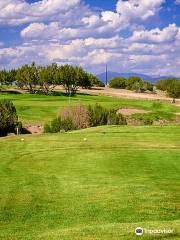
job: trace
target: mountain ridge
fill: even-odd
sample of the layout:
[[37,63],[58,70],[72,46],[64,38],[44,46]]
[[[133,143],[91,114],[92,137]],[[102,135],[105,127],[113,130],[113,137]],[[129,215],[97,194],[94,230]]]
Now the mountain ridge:
[[[121,73],[108,71],[108,80],[109,82],[112,78],[116,77],[120,77],[119,76],[127,78],[131,76],[137,76],[143,79],[144,80],[152,82],[150,83],[155,83],[157,81],[161,79],[166,79],[171,77],[172,78],[176,78],[172,76],[150,76],[145,74],[141,74],[132,72],[131,74],[131,72],[127,73]],[[105,83],[106,83],[106,72],[98,74],[97,73],[97,77],[102,81]]]

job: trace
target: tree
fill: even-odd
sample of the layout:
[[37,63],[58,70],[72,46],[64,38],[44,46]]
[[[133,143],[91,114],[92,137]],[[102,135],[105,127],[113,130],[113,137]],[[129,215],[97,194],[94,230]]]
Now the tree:
[[55,88],[58,83],[60,84],[61,82],[61,78],[59,74],[58,73],[58,68],[57,64],[54,63],[50,65],[45,67],[40,67],[39,70],[39,84],[43,92],[47,94]]
[[135,90],[133,88],[137,85],[141,83],[142,81],[143,80],[139,77],[135,76],[132,76],[128,78],[127,83],[127,89],[131,90]]
[[26,87],[30,93],[35,93],[37,85],[39,82],[39,71],[34,61],[31,65],[27,65],[27,64],[22,66],[22,67],[17,70],[16,77],[17,83],[20,88]]
[[127,81],[126,78],[122,77],[115,77],[117,78],[113,78],[113,79],[109,81],[109,86],[110,88],[125,89],[127,85]]
[[2,87],[5,83],[6,79],[6,71],[5,70],[1,70],[0,73],[0,91]]
[[1,100],[0,103],[0,136],[6,136],[7,134],[15,131],[15,127],[17,126],[18,122],[18,117],[16,111],[16,109],[12,102],[8,100]]
[[88,74],[88,77],[91,84],[91,86],[98,87],[105,87],[105,84],[103,82],[98,79],[98,77],[93,74],[89,73],[91,74]]
[[11,80],[10,79],[11,75],[9,74],[12,72],[8,71],[7,72],[4,68],[4,70],[1,70],[0,73],[0,86],[3,87],[1,86],[10,84]]
[[175,99],[178,98],[180,98],[180,80],[174,80],[176,79],[172,80],[168,85],[167,88],[167,92],[168,96],[173,98],[173,101],[171,102],[175,103]]
[[76,81],[78,86],[84,88],[91,88],[92,86],[89,76],[89,74],[85,71],[84,70],[82,67],[77,67],[76,65],[75,70],[76,74],[75,75],[75,81]]
[[87,73],[80,67],[74,66],[76,67],[67,64],[66,65],[62,65],[60,68],[60,76],[61,74],[62,83],[67,93],[75,93],[80,86],[85,87],[87,87],[86,88],[90,86],[90,82],[88,78]]
[[70,94],[72,92],[76,92],[76,91],[78,87],[78,83],[75,76],[76,76],[76,73],[74,67],[70,65],[66,64],[67,65],[62,65],[60,68],[60,74],[62,79],[62,83],[66,92]]

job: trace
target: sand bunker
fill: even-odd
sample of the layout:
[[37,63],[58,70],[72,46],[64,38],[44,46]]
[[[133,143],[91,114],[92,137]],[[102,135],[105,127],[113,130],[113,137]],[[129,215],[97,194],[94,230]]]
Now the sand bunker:
[[28,125],[27,127],[26,125],[26,130],[32,134],[39,134],[43,133],[43,126],[39,125]]
[[121,108],[123,109],[119,109],[118,112],[119,113],[120,113],[127,116],[135,114],[139,114],[137,113],[142,114],[146,114],[150,112],[150,111],[143,110],[139,109],[131,108]]

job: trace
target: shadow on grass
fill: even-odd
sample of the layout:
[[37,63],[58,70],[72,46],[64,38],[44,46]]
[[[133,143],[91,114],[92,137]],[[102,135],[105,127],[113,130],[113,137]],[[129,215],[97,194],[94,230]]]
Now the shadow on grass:
[[78,93],[80,92],[75,93],[71,93],[71,95],[68,93],[57,91],[55,91],[51,93],[50,96],[63,96],[67,97],[72,96],[70,97],[84,96],[89,96],[92,94],[84,93]]
[[23,93],[18,90],[1,90],[0,93],[13,94],[21,94]]

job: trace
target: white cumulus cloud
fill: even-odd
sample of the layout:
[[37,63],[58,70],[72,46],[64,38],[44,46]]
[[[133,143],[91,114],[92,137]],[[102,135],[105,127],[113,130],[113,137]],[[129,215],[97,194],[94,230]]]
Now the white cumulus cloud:
[[120,15],[121,13],[122,18],[127,19],[130,21],[137,19],[142,20],[146,20],[151,17],[156,15],[159,11],[162,5],[165,1],[166,0],[131,0],[127,1],[119,0],[117,3],[117,11]]
[[141,42],[152,42],[157,43],[170,42],[175,41],[176,37],[177,37],[179,32],[180,32],[180,28],[175,25],[177,24],[170,24],[170,25],[161,30],[158,28],[153,29],[148,31],[149,30],[139,31],[135,31],[130,39],[134,42],[134,41]]
[[22,0],[1,0],[0,3],[0,24],[18,25],[24,23],[32,22],[36,21],[40,21],[56,19],[63,19],[63,16],[66,16],[67,11],[68,13],[72,11],[77,12],[78,9],[74,9],[80,7],[80,0],[43,0],[33,3],[27,3],[26,1]]

